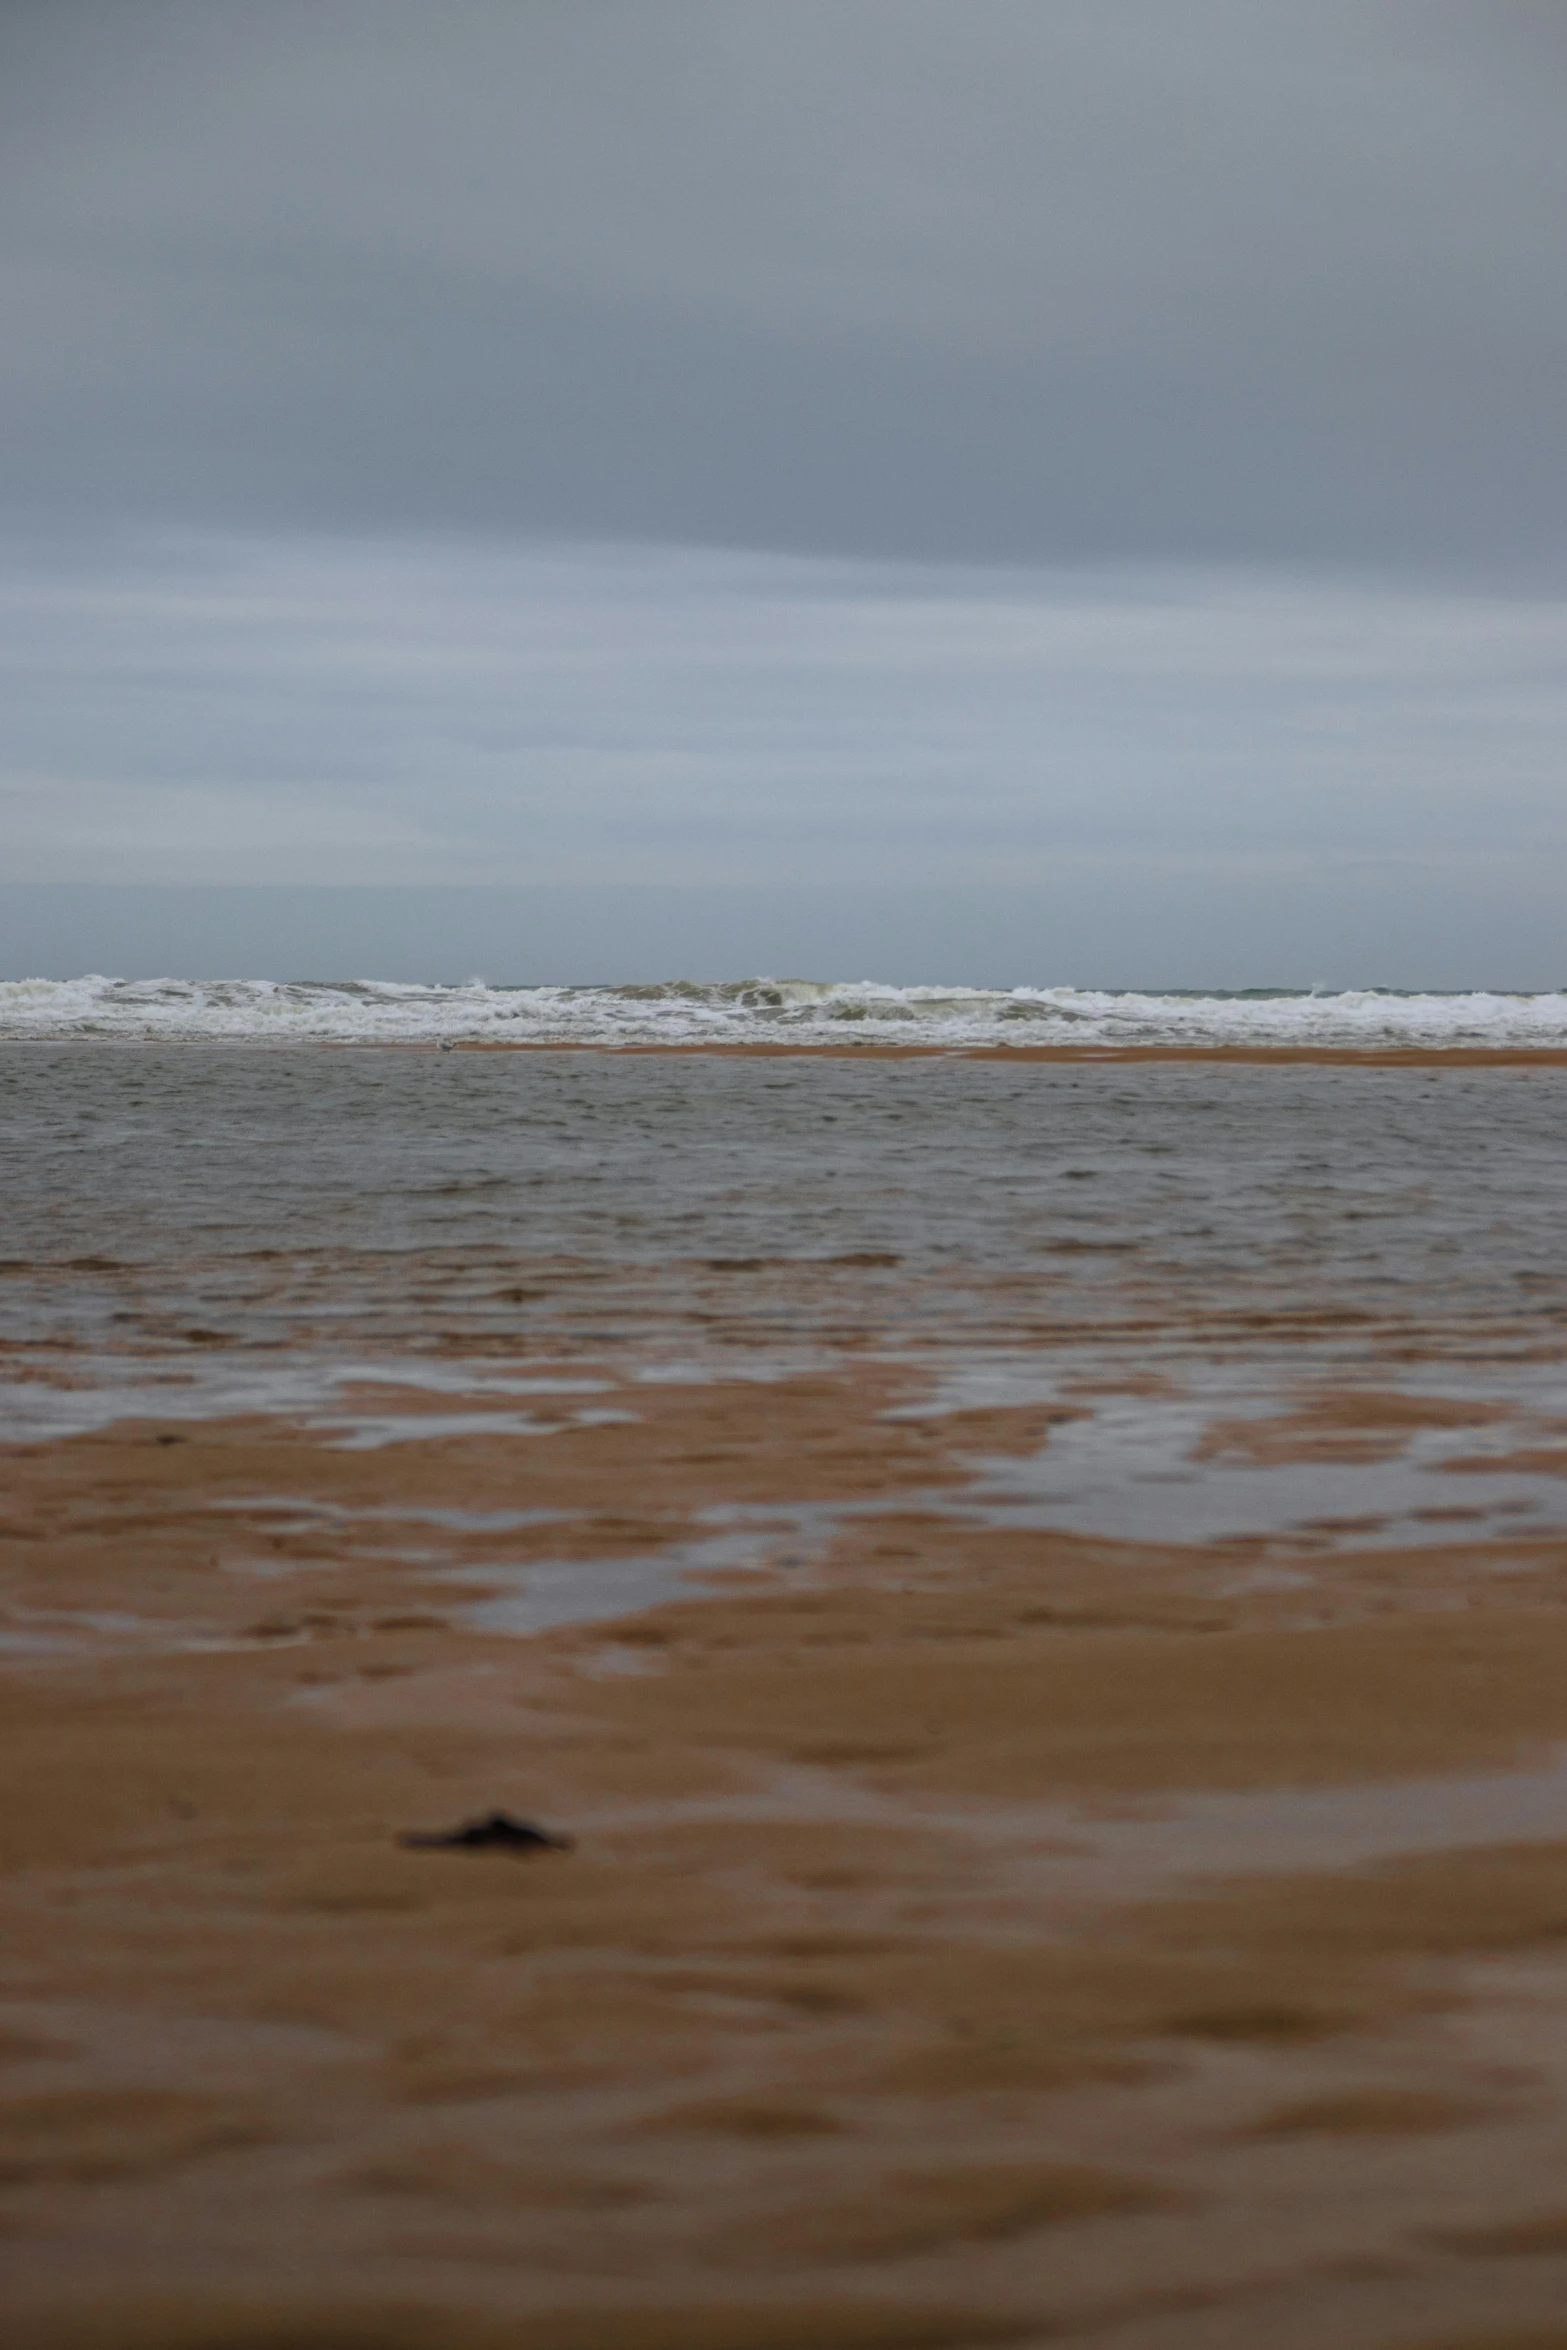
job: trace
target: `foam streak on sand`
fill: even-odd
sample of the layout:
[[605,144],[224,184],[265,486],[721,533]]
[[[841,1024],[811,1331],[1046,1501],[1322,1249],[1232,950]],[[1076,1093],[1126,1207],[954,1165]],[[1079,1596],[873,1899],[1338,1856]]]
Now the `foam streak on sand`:
[[1360,1048],[1567,1048],[1567,993],[1343,991],[1115,992],[1035,985],[1008,989],[761,978],[719,983],[676,981],[602,987],[434,985],[369,981],[123,980],[93,975],[70,981],[34,979],[0,982],[0,1037],[416,1044],[447,1041],[575,1045],[886,1042],[941,1047],[1027,1046]]

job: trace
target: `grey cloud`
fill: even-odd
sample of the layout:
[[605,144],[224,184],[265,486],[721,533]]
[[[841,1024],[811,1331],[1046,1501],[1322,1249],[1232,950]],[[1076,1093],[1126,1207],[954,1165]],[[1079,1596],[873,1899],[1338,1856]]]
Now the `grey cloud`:
[[790,0],[419,0],[170,0],[135,10],[56,0],[6,17],[0,267],[8,316],[0,493],[13,511],[630,534],[833,550],[981,557],[1222,556],[1487,564],[1554,561],[1567,537],[1561,417],[1567,342],[1564,19],[1529,0],[1353,0]]
[[1160,872],[1177,907],[1199,870],[1365,873],[1386,911],[1420,871],[1518,875],[1560,894],[1567,868],[1559,747],[1567,721],[1567,602],[1190,571],[978,571],[563,545],[516,551],[380,536],[369,539],[183,539],[0,573],[0,816],[13,881],[712,887],[1049,886],[1074,867],[1126,945],[1137,941],[1117,894],[1132,876]]

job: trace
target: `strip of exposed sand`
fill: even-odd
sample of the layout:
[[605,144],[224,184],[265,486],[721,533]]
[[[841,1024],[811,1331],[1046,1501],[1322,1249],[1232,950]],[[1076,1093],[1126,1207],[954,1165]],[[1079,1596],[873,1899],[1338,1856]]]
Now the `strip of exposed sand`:
[[[796,1058],[900,1061],[930,1059],[1049,1065],[1184,1064],[1268,1068],[1314,1066],[1375,1070],[1444,1069],[1559,1069],[1567,1067],[1567,1048],[1549,1045],[1281,1044],[977,1043],[806,1037],[726,1039],[493,1038],[271,1037],[261,1035],[236,1041],[272,1049],[434,1054],[600,1054],[618,1056],[710,1056],[747,1059]],[[118,1046],[133,1051],[148,1043],[212,1045],[213,1038],[80,1036],[65,1034],[5,1038],[8,1047]]]
[[[937,1058],[1060,1065],[1105,1063],[1147,1064],[1216,1063],[1235,1066],[1314,1066],[1399,1069],[1420,1068],[1567,1068],[1567,1050],[1550,1046],[1429,1046],[1041,1044],[995,1045],[798,1040],[582,1042],[458,1038],[445,1048],[469,1053],[598,1051],[622,1054],[707,1055],[760,1058],[801,1056],[899,1060]],[[443,1050],[432,1044],[394,1049]]]
[[[801,1375],[578,1387],[581,1365],[540,1365],[533,1435],[484,1426],[496,1394],[441,1399],[459,1427],[430,1433],[418,1393],[363,1394],[396,1439],[375,1443],[283,1415],[125,1422],[9,1453],[0,1561],[11,1636],[3,1703],[0,2239],[19,2342],[59,2345],[441,2345],[443,2350],[809,2350],[1069,2339],[1125,2350],[1422,2343],[1551,2321],[1567,2301],[1567,1961],[1567,1543],[1544,1537],[1325,1551],[1304,1575],[1271,1575],[1266,1544],[1121,1544],[962,1517],[980,1463],[1036,1451],[1064,1416],[1039,1404],[910,1416],[929,1381],[913,1367],[862,1358]],[[397,1839],[500,1807],[572,1834],[576,1848],[532,1857],[406,1849]],[[607,1612],[517,1639],[483,1615],[558,1568],[610,1592]],[[1272,1420],[1258,1458],[1313,1457],[1360,1426],[1344,1409]],[[1359,1416],[1373,1448],[1471,1407],[1381,1395]]]

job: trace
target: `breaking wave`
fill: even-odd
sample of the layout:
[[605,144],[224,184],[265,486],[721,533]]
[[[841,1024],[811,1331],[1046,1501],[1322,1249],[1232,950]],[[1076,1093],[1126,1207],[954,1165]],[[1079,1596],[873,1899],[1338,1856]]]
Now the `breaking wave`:
[[759,978],[721,983],[674,981],[636,985],[507,987],[359,981],[123,980],[94,975],[68,981],[0,981],[0,1038],[412,1044],[471,1042],[606,1045],[766,1041],[1022,1045],[1027,1043],[1356,1046],[1567,1045],[1567,993],[1425,993],[1384,990],[1137,993],[1026,986],[1009,990]]

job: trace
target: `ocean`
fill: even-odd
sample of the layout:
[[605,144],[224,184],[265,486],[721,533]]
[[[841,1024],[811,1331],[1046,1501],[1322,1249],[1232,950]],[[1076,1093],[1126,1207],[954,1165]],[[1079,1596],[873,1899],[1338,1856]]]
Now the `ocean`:
[[681,980],[598,987],[453,985],[360,981],[120,979],[91,975],[68,981],[29,979],[0,982],[0,1039],[83,1037],[401,1043],[456,1041],[594,1045],[841,1040],[944,1046],[1047,1044],[1146,1046],[1560,1046],[1567,1043],[1567,992],[1415,992],[1392,990],[1103,991],[1041,986],[994,988],[761,978],[712,983]]

